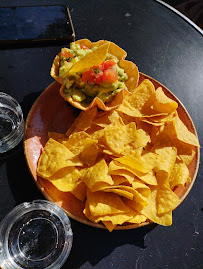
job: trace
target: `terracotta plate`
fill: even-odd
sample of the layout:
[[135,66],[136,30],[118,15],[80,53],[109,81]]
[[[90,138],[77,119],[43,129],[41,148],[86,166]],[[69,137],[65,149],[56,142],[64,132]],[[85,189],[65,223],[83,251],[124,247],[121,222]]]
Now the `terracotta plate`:
[[[69,217],[70,217],[85,224],[100,228],[106,228],[101,224],[96,224],[89,221],[83,213],[84,204],[76,198],[70,192],[64,193],[58,190],[48,181],[37,176],[36,171],[38,159],[48,139],[48,131],[63,133],[65,133],[79,113],[80,111],[68,104],[59,94],[60,84],[57,82],[52,82],[42,93],[34,103],[28,115],[26,122],[24,138],[24,148],[26,160],[30,171],[37,186],[46,198],[51,201],[62,207]],[[175,100],[179,104],[178,111],[180,117],[190,131],[196,134],[196,131],[193,123],[187,111],[181,103],[168,89],[158,82],[144,74],[141,73],[139,83],[140,83],[146,78],[150,79],[154,84],[156,88],[161,86],[167,96]],[[196,154],[189,167],[192,182],[184,187],[176,187],[175,192],[179,197],[182,202],[188,194],[194,183],[198,170],[200,153],[198,148],[194,147]],[[150,224],[146,222],[136,226],[135,224],[118,226],[116,229],[130,229]]]

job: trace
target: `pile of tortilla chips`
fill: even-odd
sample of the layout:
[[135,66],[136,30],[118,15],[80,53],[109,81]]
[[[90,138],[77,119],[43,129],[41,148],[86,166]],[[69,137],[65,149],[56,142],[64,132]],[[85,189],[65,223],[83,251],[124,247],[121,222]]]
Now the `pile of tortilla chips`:
[[49,133],[49,139],[39,159],[37,171],[39,176],[48,180],[62,192],[70,192],[80,200],[85,201],[84,214],[91,221],[95,223],[103,223],[110,232],[118,225],[138,224],[148,221],[167,226],[172,224],[172,212],[180,202],[179,197],[172,191],[178,186],[183,186],[191,181],[188,166],[195,155],[195,147],[200,147],[197,137],[189,131],[180,119],[177,111],[178,103],[166,96],[161,87],[156,89],[150,80],[145,79],[135,90],[131,95],[127,95],[118,109],[106,112],[100,111],[95,107],[90,110],[81,112],[72,125],[65,134]]

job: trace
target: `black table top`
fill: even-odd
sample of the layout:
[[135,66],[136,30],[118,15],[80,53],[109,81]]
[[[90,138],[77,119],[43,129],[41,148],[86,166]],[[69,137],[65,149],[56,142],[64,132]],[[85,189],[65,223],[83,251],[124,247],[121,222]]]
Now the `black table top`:
[[[70,9],[71,14],[76,34],[76,39],[87,38],[93,41],[103,39],[113,41],[128,52],[127,59],[136,63],[140,71],[156,79],[166,86],[175,94],[187,109],[196,127],[201,145],[203,138],[203,126],[202,122],[203,108],[203,40],[202,36],[194,27],[167,8],[152,0],[123,1],[119,0],[105,1],[100,0],[50,1],[1,1],[0,5],[41,4],[54,4],[67,3]],[[200,165],[194,186],[185,200],[173,213],[173,225],[168,227],[152,225],[137,229],[122,231],[114,231],[110,233],[106,230],[102,230],[87,226],[71,219],[72,228],[74,233],[73,246],[69,257],[63,268],[79,268],[83,269],[92,268],[146,269],[150,268],[187,269],[203,268],[201,263],[203,251],[202,229],[203,225],[203,169]],[[40,94],[53,80],[50,76],[50,67],[55,56],[63,45],[6,49],[0,50],[0,90],[13,96],[21,104],[25,119],[33,103]],[[35,185],[27,167],[21,142],[16,148],[5,154],[0,154],[0,221],[12,209],[20,203],[44,198]]]

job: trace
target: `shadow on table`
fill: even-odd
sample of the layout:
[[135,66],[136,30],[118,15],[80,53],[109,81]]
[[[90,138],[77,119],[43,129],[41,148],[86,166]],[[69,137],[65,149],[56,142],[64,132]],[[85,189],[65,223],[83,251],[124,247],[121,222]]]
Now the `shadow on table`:
[[[43,199],[43,196],[38,189],[35,184],[28,169],[24,154],[23,141],[21,141],[15,148],[5,153],[0,154],[0,164],[6,162],[7,177],[9,186],[13,196],[17,204],[27,201],[31,201],[35,199]],[[27,116],[32,105],[37,98],[41,92],[37,92],[26,96],[21,104],[20,104],[22,108],[25,121]]]
[[0,160],[0,166],[5,160],[6,164],[6,168],[8,183],[14,199],[17,205],[19,203],[31,201],[37,199],[43,199],[42,195],[37,188],[29,172],[24,155],[23,146],[23,142],[21,141],[16,147],[16,148],[11,150],[8,152],[1,155]]
[[117,248],[121,246],[128,245],[133,245],[138,247],[142,249],[146,248],[144,240],[146,235],[155,228],[158,224],[153,224],[142,227],[136,229],[126,230],[116,230],[111,232],[111,233],[107,230],[100,229],[88,226],[77,222],[71,219],[72,228],[73,232],[73,244],[72,249],[70,255],[68,259],[62,268],[63,269],[71,268],[72,269],[78,268],[87,262],[94,266],[100,262],[103,258],[107,257]]

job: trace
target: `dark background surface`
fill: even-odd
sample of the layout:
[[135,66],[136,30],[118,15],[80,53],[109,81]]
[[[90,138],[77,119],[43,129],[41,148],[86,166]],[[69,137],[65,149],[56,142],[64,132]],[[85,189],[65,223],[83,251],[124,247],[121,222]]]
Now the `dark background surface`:
[[[113,41],[128,52],[127,59],[136,63],[140,71],[158,80],[172,91],[179,99],[187,109],[196,127],[200,142],[202,145],[203,133],[202,117],[203,113],[203,42],[202,35],[188,23],[165,7],[151,0],[123,1],[114,0],[110,1],[95,0],[51,1],[16,1],[0,0],[0,6],[31,4],[54,4],[67,3],[70,9],[71,14],[76,34],[76,39],[87,38],[93,41],[104,39]],[[185,200],[173,213],[173,224],[169,227],[155,225],[127,231],[115,231],[111,233],[107,231],[89,227],[71,219],[72,228],[74,233],[73,246],[69,257],[62,269],[72,269],[79,268],[83,269],[96,268],[106,269],[110,268],[129,269],[194,269],[203,268],[203,238],[202,234],[203,222],[203,171],[201,163],[194,186]],[[33,103],[40,94],[53,80],[50,76],[50,67],[55,56],[65,44],[63,45],[5,49],[0,50],[0,90],[13,96],[21,104],[25,119]],[[19,203],[40,198],[45,199],[35,185],[29,172],[25,160],[22,142],[15,149],[5,154],[0,154],[0,220]]]

